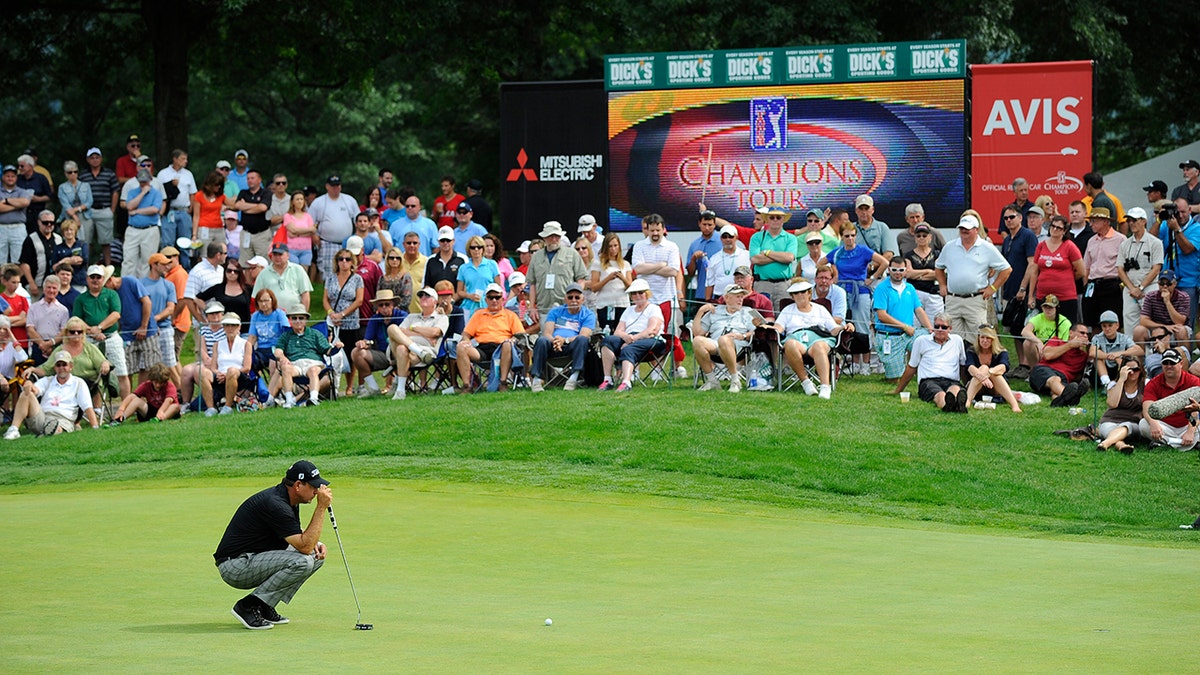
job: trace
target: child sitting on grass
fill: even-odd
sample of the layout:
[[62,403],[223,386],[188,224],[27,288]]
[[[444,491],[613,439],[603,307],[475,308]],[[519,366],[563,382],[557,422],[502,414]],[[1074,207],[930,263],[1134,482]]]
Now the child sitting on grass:
[[170,379],[170,370],[162,364],[154,364],[147,370],[147,380],[143,382],[122,402],[114,416],[110,426],[116,426],[124,422],[129,415],[136,414],[138,421],[163,421],[179,416],[180,408],[177,389]]

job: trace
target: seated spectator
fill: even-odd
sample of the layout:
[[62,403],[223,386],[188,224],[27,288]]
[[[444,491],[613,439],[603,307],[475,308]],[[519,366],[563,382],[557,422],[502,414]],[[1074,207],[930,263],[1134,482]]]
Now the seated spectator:
[[507,390],[507,380],[515,358],[520,358],[515,350],[514,337],[524,332],[524,328],[516,314],[503,307],[503,288],[493,282],[484,290],[485,307],[473,313],[464,330],[457,351],[456,361],[458,373],[465,388],[469,389],[472,362],[493,361],[499,352],[499,377],[498,388],[502,391]]
[[1150,336],[1152,329],[1159,327],[1166,329],[1172,334],[1175,342],[1184,342],[1191,339],[1192,330],[1188,320],[1191,299],[1188,293],[1178,289],[1179,275],[1173,270],[1163,270],[1159,276],[1158,289],[1146,293],[1142,302],[1140,322],[1134,329],[1134,342],[1145,342]]
[[626,290],[631,302],[630,306],[625,308],[615,331],[603,341],[601,351],[604,379],[597,390],[606,391],[611,389],[613,367],[619,356],[621,367],[621,382],[616,391],[621,393],[632,388],[631,382],[634,368],[652,350],[658,354],[665,354],[667,346],[663,336],[664,317],[659,306],[650,302],[650,287],[644,279],[635,279]]
[[[309,328],[307,324],[310,314],[302,305],[297,305],[287,312],[291,330],[284,332],[277,341],[274,352],[282,377],[285,400],[282,407],[293,409],[296,405],[294,389],[294,377],[303,376],[308,377],[309,387],[309,405],[315,406],[319,404],[319,395],[323,385],[320,375],[325,365],[324,358],[337,349],[342,349],[344,345],[336,339],[332,344],[320,331]],[[336,382],[330,381],[327,386],[336,386]]]
[[274,292],[264,288],[255,295],[256,310],[251,316],[247,339],[253,352],[254,369],[260,371],[266,369],[268,373],[268,390],[271,395],[266,404],[272,405],[274,398],[282,385],[277,363],[273,351],[279,336],[290,328],[287,315],[278,305]]
[[[1144,365],[1147,378],[1152,378],[1162,372],[1162,357],[1166,351],[1174,348],[1174,340],[1171,332],[1161,327],[1151,329],[1150,340],[1146,351]],[[1192,369],[1200,369],[1200,365],[1193,364]]]
[[1002,345],[995,328],[991,326],[983,326],[978,329],[975,345],[966,351],[966,364],[969,377],[967,391],[967,407],[972,406],[979,395],[998,396],[1008,404],[1013,412],[1022,412],[1020,407],[1004,376],[1010,364],[1007,350]]
[[901,393],[915,374],[918,379],[918,393],[921,400],[933,403],[945,412],[956,412],[967,413],[969,409],[967,392],[959,382],[960,369],[966,359],[964,343],[960,335],[950,334],[951,322],[947,314],[943,313],[936,316],[933,322],[933,332],[916,338],[905,370],[892,393],[897,394]]
[[533,347],[540,333],[541,327],[540,319],[533,310],[533,306],[529,299],[528,292],[529,288],[524,274],[515,271],[509,278],[509,295],[504,307],[516,314],[525,330],[516,340],[517,345],[527,356],[531,357]]
[[[218,414],[227,415],[233,412],[238,390],[256,392],[256,380],[254,379],[252,367],[253,361],[251,344],[240,334],[241,318],[234,312],[227,312],[222,316],[221,323],[224,330],[224,338],[217,341],[214,350],[206,355],[201,378],[202,396],[206,407],[205,415],[210,417]],[[224,384],[224,404],[218,411],[215,405],[213,389],[218,384]]]
[[90,404],[88,389],[85,382],[71,374],[73,359],[69,353],[60,350],[53,356],[55,376],[24,382],[22,393],[16,404],[11,425],[4,434],[4,440],[15,440],[20,437],[19,427],[24,423],[27,429],[37,436],[69,433],[75,430],[76,421],[81,411],[94,430],[99,427],[99,420]]
[[888,262],[888,278],[877,285],[874,291],[873,306],[875,313],[876,348],[886,379],[893,380],[902,374],[912,342],[918,329],[931,330],[931,323],[923,308],[915,288],[905,278],[907,269],[902,259],[895,258]]
[[1101,331],[1092,338],[1092,343],[1097,351],[1097,361],[1096,366],[1101,386],[1107,389],[1116,383],[1110,379],[1110,372],[1115,372],[1118,368],[1118,362],[1125,357],[1140,357],[1145,353],[1141,346],[1136,345],[1128,334],[1119,331],[1119,318],[1114,311],[1109,310],[1102,313],[1099,319]]
[[1183,452],[1194,448],[1197,440],[1197,425],[1200,421],[1199,413],[1180,410],[1159,420],[1150,416],[1149,407],[1153,402],[1192,387],[1200,386],[1200,378],[1184,370],[1182,353],[1180,348],[1171,348],[1162,355],[1162,372],[1146,383],[1143,397],[1142,418],[1139,424],[1139,432],[1150,441],[1151,447],[1171,446]]
[[[1046,342],[1055,337],[1063,341],[1068,340],[1072,324],[1070,320],[1059,312],[1059,300],[1055,295],[1049,294],[1042,301],[1041,312],[1028,318],[1021,333],[1024,339],[1020,346],[1024,353],[1026,363],[1035,364],[1042,360]],[[1019,367],[1010,374],[1013,379],[1025,379],[1029,377],[1030,368]]]
[[7,409],[7,405],[10,381],[16,377],[18,364],[26,362],[29,357],[26,351],[12,335],[11,324],[8,317],[0,316],[0,401],[3,401],[3,406]]
[[307,310],[310,305],[310,298],[313,288],[306,269],[297,264],[288,261],[289,251],[288,246],[278,245],[271,249],[271,265],[259,273],[252,291],[256,298],[262,289],[269,289],[275,294],[279,308],[287,308],[301,305]]
[[161,422],[178,416],[181,410],[176,387],[170,380],[170,369],[162,364],[155,364],[148,369],[146,381],[141,383],[120,405],[113,417],[112,426],[120,425],[131,415],[135,415],[139,422],[150,420]]
[[397,374],[393,400],[403,400],[406,394],[407,378],[412,366],[419,361],[428,364],[435,360],[443,338],[447,335],[450,322],[450,318],[438,310],[437,302],[438,296],[437,291],[426,286],[416,294],[421,312],[408,314],[400,326],[388,326],[387,331],[388,344],[393,347]]
[[214,357],[217,343],[226,337],[222,321],[225,309],[218,301],[211,301],[204,307],[204,321],[199,324],[198,333],[194,336],[196,341],[197,361],[184,366],[181,373],[181,388],[182,400],[184,407],[182,413],[185,414],[191,411],[189,404],[193,399],[195,383],[201,381],[204,365]]
[[27,316],[26,328],[30,346],[30,358],[40,363],[50,355],[61,341],[62,332],[70,316],[69,310],[57,300],[61,286],[61,281],[58,276],[52,274],[47,276],[43,282],[43,291],[41,299],[31,304]]
[[584,291],[581,284],[573,282],[566,287],[565,304],[551,309],[542,322],[542,334],[533,346],[531,390],[536,394],[544,391],[543,377],[548,359],[553,355],[569,355],[572,359],[570,374],[563,390],[572,391],[576,389],[592,333],[596,329],[597,321],[595,312],[584,305]]
[[[455,295],[454,282],[444,279],[436,282],[433,287],[438,295],[437,312],[447,317],[448,321],[446,332],[446,354],[450,360],[457,360],[457,348],[466,324],[461,307],[455,305],[454,301]],[[448,377],[450,381],[445,383],[447,388],[442,392],[448,394],[453,393],[457,378],[457,367],[449,369]]]
[[1125,441],[1139,438],[1143,407],[1144,372],[1136,357],[1125,356],[1120,359],[1121,365],[1115,385],[1107,390],[1107,409],[1100,419],[1098,430],[1100,438],[1097,442],[1097,450],[1103,450],[1114,448],[1127,455],[1133,453],[1133,446]]
[[1050,338],[1043,351],[1043,357],[1031,372],[1029,380],[1032,391],[1053,396],[1050,406],[1057,407],[1072,406],[1079,402],[1091,387],[1083,375],[1089,360],[1095,356],[1097,350],[1089,344],[1090,330],[1085,324],[1077,324],[1072,327],[1069,339],[1065,341],[1055,337]]
[[[801,380],[802,388],[807,395],[817,395],[823,399],[830,399],[832,390],[830,353],[836,348],[838,335],[844,331],[855,331],[853,322],[838,323],[824,306],[812,302],[813,283],[802,280],[789,286],[787,290],[794,302],[782,309],[774,324],[774,328],[784,339],[784,358],[793,371]],[[806,355],[812,360],[817,371],[820,388],[815,387],[807,376],[803,361]]]
[[351,353],[351,365],[358,373],[361,384],[356,393],[359,398],[366,398],[382,393],[371,372],[386,370],[390,364],[389,349],[389,330],[393,327],[398,329],[405,317],[405,311],[397,307],[398,299],[391,289],[384,289],[379,291],[371,301],[374,311],[371,317],[365,320],[365,326],[362,339],[358,341]]
[[[106,379],[111,369],[111,365],[97,346],[85,339],[87,327],[84,321],[76,316],[67,320],[60,351],[66,351],[73,359],[73,374],[87,383],[93,399],[93,407],[97,410],[98,420],[101,410],[100,386],[102,379]],[[41,378],[54,373],[53,355],[32,371]]]
[[750,345],[754,337],[756,328],[764,325],[764,319],[758,311],[744,306],[743,301],[750,291],[733,281],[722,288],[721,297],[725,303],[708,311],[702,308],[693,321],[692,340],[694,354],[705,381],[699,390],[704,391],[720,389],[720,384],[715,372],[714,356],[718,356],[730,375],[730,392],[737,393],[742,388],[738,371],[738,354]]

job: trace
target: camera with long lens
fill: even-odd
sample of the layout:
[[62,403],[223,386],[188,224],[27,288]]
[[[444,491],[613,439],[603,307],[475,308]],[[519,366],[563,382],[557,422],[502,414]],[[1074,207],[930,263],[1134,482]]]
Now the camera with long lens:
[[1172,204],[1163,206],[1161,210],[1157,213],[1163,222],[1176,217],[1177,213],[1176,207]]

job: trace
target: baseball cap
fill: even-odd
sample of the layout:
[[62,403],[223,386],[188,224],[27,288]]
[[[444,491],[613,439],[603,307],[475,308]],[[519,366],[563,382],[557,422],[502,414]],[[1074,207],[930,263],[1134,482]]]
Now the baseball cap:
[[870,195],[864,194],[858,196],[855,200],[854,204],[856,209],[857,207],[865,205],[874,207],[874,200]]
[[584,214],[579,217],[578,224],[580,227],[580,231],[590,231],[591,228],[586,226],[594,226],[597,222],[595,217],[590,214]]
[[719,233],[722,237],[727,235],[736,238],[737,236],[737,229],[732,225],[725,225],[720,229]]
[[979,229],[979,221],[973,216],[968,214],[961,218],[957,226],[958,228],[971,229]]
[[456,208],[456,212],[463,213],[472,212],[473,210],[470,204],[465,201],[461,201]]
[[356,235],[351,235],[346,241],[345,248],[356,256],[362,253],[364,246],[363,238]]
[[340,176],[335,174],[329,176],[326,181],[327,185],[337,186],[341,186],[341,181]]
[[369,207],[363,211],[369,217],[376,217],[380,215],[377,209],[373,207]]
[[724,290],[723,295],[742,295],[749,294],[750,291],[735,283],[729,283]]
[[1140,207],[1132,207],[1126,211],[1126,215],[1125,216],[1126,220],[1135,219],[1145,219],[1148,217],[1146,211]]
[[817,208],[813,208],[808,210],[806,214],[806,218],[809,216],[813,216],[819,219],[824,220],[824,212]]
[[232,167],[231,163],[226,160],[219,160],[216,164],[216,169],[231,169]]
[[244,149],[237,149],[234,154],[235,158],[244,157],[248,158],[248,152]]
[[805,238],[805,243],[822,242],[823,240],[822,235],[818,232],[810,232]]
[[1041,306],[1059,307],[1060,302],[1056,295],[1052,294],[1046,295],[1041,304]]
[[1168,192],[1168,187],[1164,181],[1160,180],[1154,180],[1148,185],[1142,188],[1146,192],[1156,191],[1165,194]]
[[573,282],[567,286],[563,294],[569,293],[573,291],[576,292],[583,293],[583,287],[577,282]]
[[227,219],[237,220],[239,216],[238,212],[232,209],[227,209],[223,215],[223,219],[229,220]]
[[136,134],[130,134],[127,138],[126,144],[127,142],[127,144],[134,141],[139,141],[140,143],[140,137]]
[[234,312],[229,312],[224,315],[221,322],[220,321],[221,325],[240,325],[241,321],[240,317]]
[[473,190],[478,191],[482,191],[483,187],[483,184],[481,180],[476,178],[471,178],[467,183],[467,188]]
[[151,159],[147,154],[142,154],[137,157],[136,162],[139,163],[151,161]]
[[85,156],[98,155],[102,155],[101,150],[97,147],[93,146],[86,151]]
[[294,463],[287,471],[285,478],[290,481],[299,481],[304,482],[314,487],[320,487],[329,484],[329,481],[321,477],[319,469],[311,462],[306,460],[301,460]]
[[1179,164],[1179,169],[1192,168],[1200,170],[1200,162],[1194,159],[1190,159]]
[[431,297],[437,299],[437,291],[430,287],[426,286],[419,290],[417,294],[419,296],[424,296]]
[[272,247],[271,253],[285,253],[289,252],[289,248],[284,244],[280,243]]
[[786,293],[791,294],[812,289],[813,285],[808,280],[801,280],[788,286]]
[[438,231],[438,241],[450,241],[454,240],[454,233],[453,228],[446,226],[442,226]]
[[1173,270],[1167,269],[1161,271],[1158,277],[1159,281],[1177,282],[1179,278],[1178,274]]
[[1044,210],[1040,207],[1035,205],[1028,209],[1027,213],[1035,213],[1041,216],[1045,216]]
[[1099,319],[1099,323],[1119,323],[1119,318],[1114,311],[1109,310],[1102,313]]
[[522,253],[528,253],[531,245],[531,240],[524,240],[517,249],[517,252]]
[[16,173],[18,168],[14,165],[9,164],[5,165],[0,173],[6,173],[11,172]]
[[1177,364],[1183,361],[1178,349],[1172,348],[1165,351],[1162,356],[1162,364]]
[[148,262],[150,264],[161,264],[168,263],[169,259],[161,253],[154,253],[149,257]]
[[749,267],[744,265],[740,265],[733,272],[734,276],[747,276],[751,274],[751,271]]
[[166,246],[159,252],[163,255],[167,257],[174,256],[180,256],[180,251],[176,247],[172,246]]
[[71,354],[65,350],[60,350],[55,354],[54,361],[55,364],[60,363],[73,363],[73,358]]
[[514,271],[507,279],[510,288],[515,285],[520,284],[524,284],[528,281],[526,275],[518,271]]
[[504,289],[499,285],[495,283],[489,283],[485,289],[484,295],[492,293],[497,293],[503,296],[504,294]]
[[259,255],[254,255],[246,264],[247,267],[253,267],[257,266],[266,268],[269,264],[269,263],[265,258]]

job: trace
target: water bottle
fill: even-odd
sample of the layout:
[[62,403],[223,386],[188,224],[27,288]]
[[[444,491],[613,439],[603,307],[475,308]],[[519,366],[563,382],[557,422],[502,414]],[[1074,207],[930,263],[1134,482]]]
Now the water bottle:
[[500,361],[499,354],[494,354],[487,383],[487,391],[492,392],[498,391],[500,384]]
[[751,369],[748,383],[750,390],[755,390],[759,385],[759,378],[758,374],[757,369]]
[[995,409],[996,405],[994,402],[982,401],[975,402],[973,408],[983,410]]

